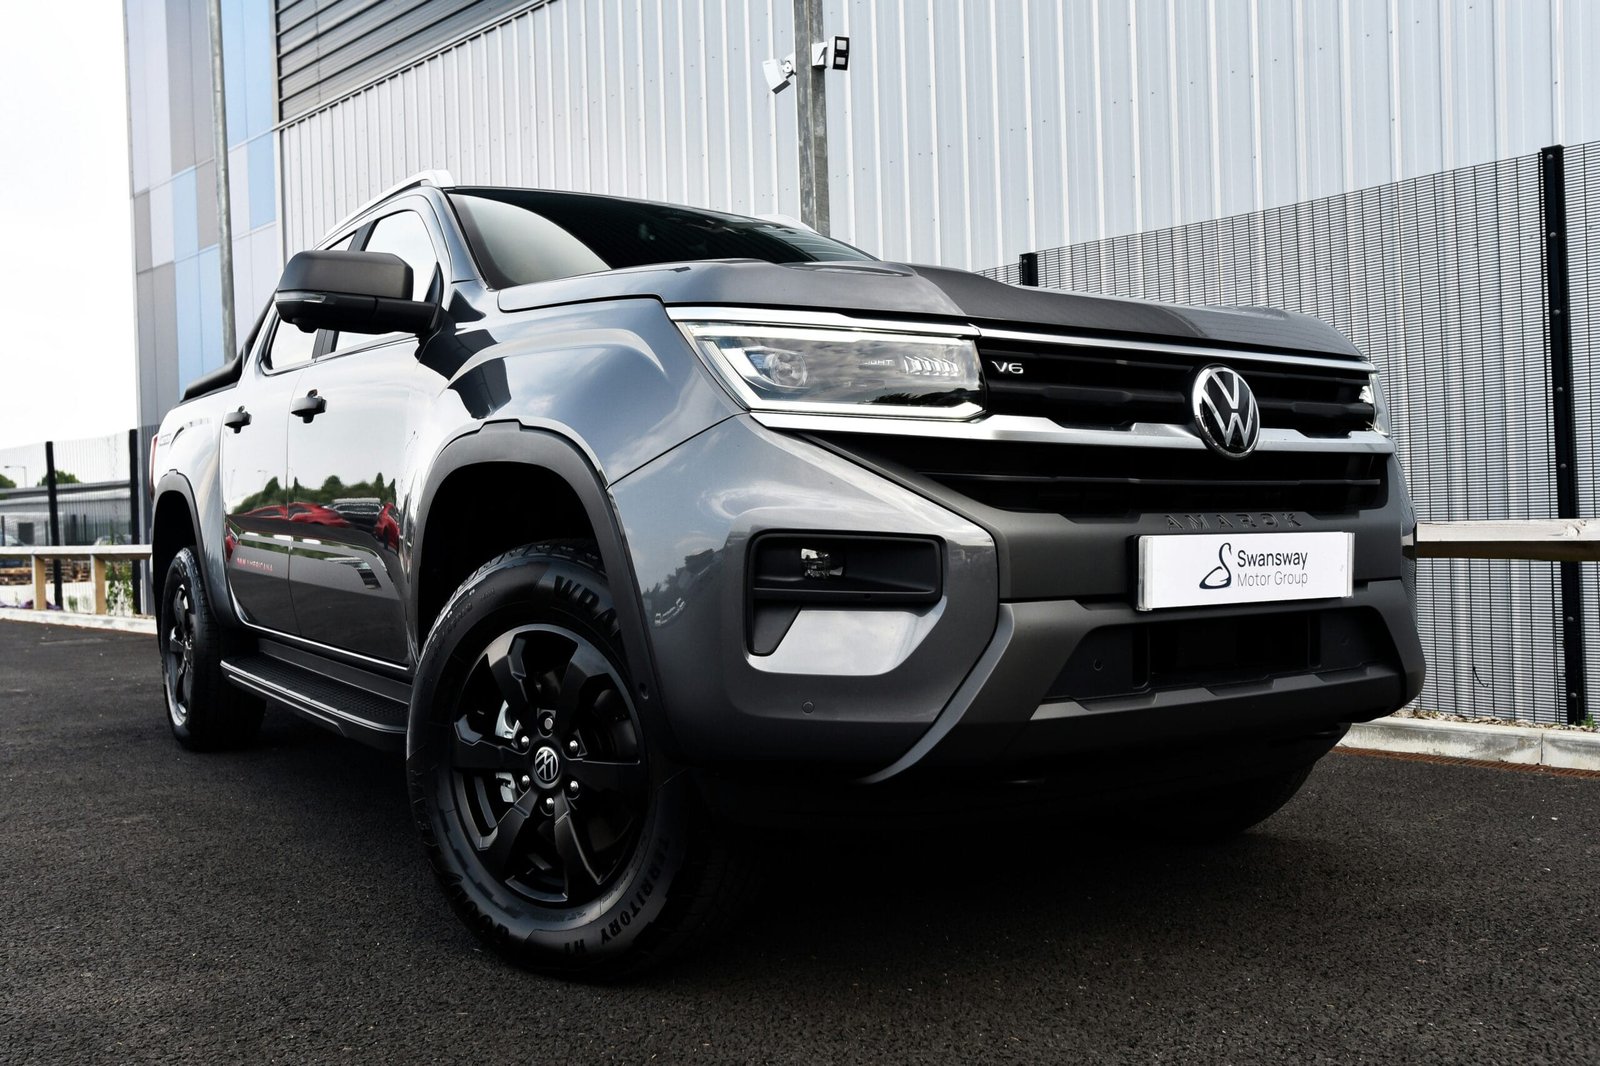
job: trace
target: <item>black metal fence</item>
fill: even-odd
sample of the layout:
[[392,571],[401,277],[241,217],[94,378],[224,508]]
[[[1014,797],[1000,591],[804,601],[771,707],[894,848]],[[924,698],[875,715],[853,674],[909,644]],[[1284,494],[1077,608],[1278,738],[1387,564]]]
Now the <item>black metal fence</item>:
[[[125,433],[66,441],[51,441],[0,450],[0,545],[13,547],[144,543],[148,541],[145,459],[150,434],[131,429]],[[129,592],[134,613],[140,612],[145,596],[145,563],[133,562],[117,565],[130,567]],[[71,578],[69,564],[54,562],[51,602],[60,607],[66,603],[63,586]],[[18,584],[22,579],[22,563],[0,566],[0,584]]]
[[[1353,339],[1383,372],[1397,446],[1422,521],[1580,517],[1594,514],[1600,459],[1600,376],[1589,361],[1600,320],[1588,297],[1600,288],[1600,143],[1542,152],[1249,214],[1030,253],[988,274],[1006,281],[1190,304],[1270,306],[1317,316]],[[1551,722],[1584,720],[1595,705],[1600,649],[1589,649],[1583,633],[1600,633],[1600,591],[1594,566],[1482,560],[1423,560],[1419,571],[1419,622],[1431,672],[1418,706],[1463,714]]]

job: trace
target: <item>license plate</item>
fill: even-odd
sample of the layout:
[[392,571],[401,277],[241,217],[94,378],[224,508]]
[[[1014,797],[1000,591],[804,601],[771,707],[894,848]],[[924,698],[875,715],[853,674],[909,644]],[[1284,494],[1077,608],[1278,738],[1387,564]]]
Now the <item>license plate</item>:
[[1139,610],[1210,605],[1350,597],[1353,591],[1352,576],[1353,537],[1350,533],[1318,532],[1314,533],[1216,534],[1152,536],[1139,538],[1139,578],[1137,604]]

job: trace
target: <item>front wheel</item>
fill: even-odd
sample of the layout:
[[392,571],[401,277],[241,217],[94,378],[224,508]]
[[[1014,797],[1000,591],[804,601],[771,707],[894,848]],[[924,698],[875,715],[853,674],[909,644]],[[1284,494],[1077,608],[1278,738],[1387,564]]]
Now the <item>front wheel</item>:
[[454,909],[484,941],[509,960],[538,971],[602,978],[624,976],[680,950],[705,932],[741,879],[733,860],[706,822],[688,778],[667,762],[640,716],[606,577],[592,552],[561,545],[530,545],[501,555],[469,578],[447,604],[424,647],[414,688],[408,770],[412,804],[424,847]]

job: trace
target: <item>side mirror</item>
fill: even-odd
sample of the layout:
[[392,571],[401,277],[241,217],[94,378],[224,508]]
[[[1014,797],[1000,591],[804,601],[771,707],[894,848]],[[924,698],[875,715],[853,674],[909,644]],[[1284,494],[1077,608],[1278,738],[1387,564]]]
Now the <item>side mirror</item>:
[[438,308],[433,302],[412,300],[413,271],[405,261],[392,253],[312,250],[296,253],[286,265],[274,299],[280,318],[308,332],[319,329],[369,334],[396,332],[427,333],[434,324]]

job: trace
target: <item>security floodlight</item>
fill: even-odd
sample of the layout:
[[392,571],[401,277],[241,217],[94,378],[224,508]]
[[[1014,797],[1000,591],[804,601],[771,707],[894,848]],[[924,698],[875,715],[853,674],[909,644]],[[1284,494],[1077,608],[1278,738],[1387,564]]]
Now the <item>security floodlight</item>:
[[837,35],[832,38],[832,69],[842,71],[848,70],[850,41],[848,36]]
[[762,67],[767,86],[770,92],[777,94],[789,87],[790,79],[794,73],[792,56],[783,60],[771,59],[763,60]]

